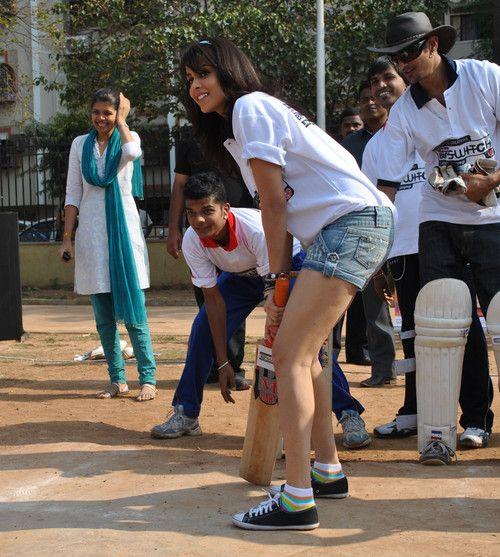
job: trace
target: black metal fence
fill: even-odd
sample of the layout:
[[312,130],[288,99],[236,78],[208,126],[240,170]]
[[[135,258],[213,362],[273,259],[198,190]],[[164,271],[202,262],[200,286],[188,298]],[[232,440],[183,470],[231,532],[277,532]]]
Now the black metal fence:
[[[55,241],[61,239],[64,216],[63,212],[69,150],[69,144],[53,144],[31,138],[19,137],[13,139],[0,141],[0,211],[14,211],[18,213],[21,241]],[[147,216],[142,214],[145,232],[150,239],[166,237],[168,226],[168,213],[170,197],[170,174],[168,132],[161,134],[157,133],[143,139],[143,154],[142,163],[144,186],[144,200],[137,202],[140,209],[146,212]]]

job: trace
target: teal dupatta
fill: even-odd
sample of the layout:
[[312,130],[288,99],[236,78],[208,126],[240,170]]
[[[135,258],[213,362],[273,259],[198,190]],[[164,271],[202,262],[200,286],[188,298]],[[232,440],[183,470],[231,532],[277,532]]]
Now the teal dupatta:
[[[82,172],[85,179],[89,184],[105,189],[105,207],[108,242],[110,281],[114,312],[116,320],[122,320],[126,323],[135,324],[146,322],[146,312],[143,300],[143,294],[140,288],[136,267],[117,176],[122,154],[120,133],[115,128],[109,140],[106,155],[104,176],[99,178],[94,153],[94,147],[97,134],[97,130],[92,130],[84,142],[82,156]],[[137,197],[142,197],[142,173],[139,159],[135,159],[134,164],[134,170],[132,180],[132,194]]]

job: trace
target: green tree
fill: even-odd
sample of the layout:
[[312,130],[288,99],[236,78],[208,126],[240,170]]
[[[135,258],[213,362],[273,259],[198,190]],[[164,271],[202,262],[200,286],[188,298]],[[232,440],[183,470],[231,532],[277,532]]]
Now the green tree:
[[[77,2],[58,2],[53,10],[66,22],[57,31],[52,27],[51,34],[58,48],[58,62],[66,77],[62,97],[70,109],[80,107],[96,87],[112,84],[125,90],[141,114],[152,118],[178,109],[177,102],[180,83],[177,65],[180,53],[189,42],[209,35],[223,35],[231,39],[247,53],[267,80],[277,86],[285,97],[314,116],[315,110],[315,36],[316,14],[314,0],[180,0],[108,0],[104,2],[81,0]],[[371,58],[365,46],[382,43],[386,19],[395,14],[414,9],[426,11],[434,22],[440,23],[447,0],[359,0],[350,4],[335,0],[326,3],[327,81],[327,100],[330,113],[350,102]]]

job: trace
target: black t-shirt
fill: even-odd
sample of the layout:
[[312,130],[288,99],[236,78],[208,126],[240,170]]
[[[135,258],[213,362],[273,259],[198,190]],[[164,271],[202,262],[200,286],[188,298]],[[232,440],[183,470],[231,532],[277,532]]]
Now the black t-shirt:
[[201,150],[195,139],[191,137],[187,137],[178,141],[176,147],[176,152],[175,173],[187,175],[188,176],[202,172],[214,172],[220,176],[224,184],[228,198],[228,202],[232,207],[253,208],[254,206],[253,200],[239,172],[235,169],[235,174],[230,176],[227,174],[217,170],[204,160]]

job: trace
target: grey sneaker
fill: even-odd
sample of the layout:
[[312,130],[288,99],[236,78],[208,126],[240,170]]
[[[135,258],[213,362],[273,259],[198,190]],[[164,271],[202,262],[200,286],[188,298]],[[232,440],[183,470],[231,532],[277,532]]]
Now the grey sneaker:
[[456,456],[454,451],[440,441],[432,441],[426,446],[420,454],[419,462],[428,465],[448,465],[452,463],[453,459],[456,460]]
[[342,443],[344,447],[351,449],[365,447],[371,443],[371,439],[365,428],[365,421],[360,417],[359,413],[353,410],[343,410],[339,422],[343,430]]
[[185,415],[182,404],[172,408],[172,409],[164,423],[154,426],[151,430],[151,437],[159,439],[171,439],[180,437],[184,435],[191,436],[198,436],[202,434],[202,432],[197,418],[191,418]]

